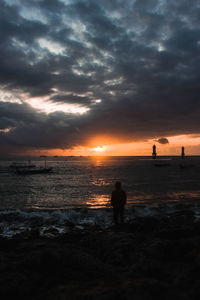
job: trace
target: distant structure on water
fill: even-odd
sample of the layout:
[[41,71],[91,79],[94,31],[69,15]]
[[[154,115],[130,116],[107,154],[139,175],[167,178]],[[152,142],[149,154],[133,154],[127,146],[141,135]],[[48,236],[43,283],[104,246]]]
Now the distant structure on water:
[[182,147],[181,154],[182,161],[179,165],[180,168],[183,169],[189,169],[195,166],[192,162],[190,158],[188,160],[188,155],[186,160],[185,158],[184,160],[185,156],[185,151],[184,147]]
[[185,156],[185,152],[184,147],[182,147],[181,156],[183,159]]
[[153,159],[156,159],[157,154],[156,151],[156,145],[153,145],[153,149],[152,156]]

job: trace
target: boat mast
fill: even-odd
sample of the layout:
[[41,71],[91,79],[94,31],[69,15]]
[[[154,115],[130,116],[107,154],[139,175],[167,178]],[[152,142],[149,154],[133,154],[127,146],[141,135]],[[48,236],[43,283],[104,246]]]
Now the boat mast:
[[156,159],[157,154],[156,151],[156,145],[153,145],[153,149],[152,156],[153,159]]

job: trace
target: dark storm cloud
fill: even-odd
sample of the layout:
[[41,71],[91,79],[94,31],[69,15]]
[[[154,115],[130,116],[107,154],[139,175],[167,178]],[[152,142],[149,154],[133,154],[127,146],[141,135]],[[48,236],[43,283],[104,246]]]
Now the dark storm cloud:
[[168,144],[169,142],[170,141],[166,138],[159,138],[158,140],[154,140],[157,142],[161,144]]
[[81,97],[76,95],[70,94],[71,95],[66,95],[58,94],[60,95],[55,95],[50,98],[50,100],[54,101],[55,102],[68,103],[79,104],[83,103],[84,104],[89,104],[91,103],[91,99],[88,98],[90,97],[83,97],[85,96]]
[[[29,21],[20,17],[19,13],[19,9],[15,7],[11,7],[6,5],[2,0],[0,3],[0,28],[1,44],[10,42],[10,39],[13,38],[18,39],[24,42],[29,43],[33,43],[34,39],[44,35],[47,33],[47,26],[46,26],[39,22],[35,21]],[[11,45],[7,44],[3,46],[12,47]],[[2,49],[2,44],[1,47]]]
[[35,147],[69,147],[86,144],[90,137],[100,134],[105,134],[129,141],[181,134],[199,133],[200,129],[199,119],[200,107],[199,97],[200,91],[199,79],[200,75],[200,8],[197,1],[160,1],[156,0],[142,1],[103,0],[99,1],[86,0],[82,1],[22,1],[0,0],[0,84],[4,90],[22,95],[26,92],[27,97],[46,96],[51,102],[83,105],[91,110],[83,115],[75,115],[58,112],[49,115],[37,111],[26,103],[1,103],[0,129],[13,128],[7,133],[0,133],[0,141],[4,144]]

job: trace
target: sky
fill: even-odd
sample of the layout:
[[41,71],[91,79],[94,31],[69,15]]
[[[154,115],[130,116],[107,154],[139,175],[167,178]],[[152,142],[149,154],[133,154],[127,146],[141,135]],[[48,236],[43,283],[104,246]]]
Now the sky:
[[0,155],[151,155],[153,143],[157,145],[157,152],[161,155],[176,155],[181,153],[181,146],[185,146],[186,154],[195,155],[200,154],[200,2],[195,0],[97,0],[0,0]]

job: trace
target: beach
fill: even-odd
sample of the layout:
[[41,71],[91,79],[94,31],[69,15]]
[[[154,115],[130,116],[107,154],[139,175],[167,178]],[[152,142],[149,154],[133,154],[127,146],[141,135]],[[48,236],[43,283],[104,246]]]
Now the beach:
[[73,228],[65,233],[46,236],[41,236],[37,227],[29,231],[18,234],[11,238],[1,237],[0,242],[0,270],[1,274],[0,283],[0,299],[56,299],[153,299],[157,297],[161,299],[197,299],[200,294],[200,276],[199,272],[200,264],[200,222],[189,206],[180,205],[178,210],[169,214],[137,217],[125,224],[117,227],[111,226],[103,229],[98,225],[85,226],[84,229]]
[[[200,292],[200,208],[199,201],[200,193],[199,182],[200,157],[192,157],[193,167],[188,169],[181,169],[179,158],[169,157],[170,165],[164,168],[156,168],[152,159],[143,157],[99,158],[67,158],[48,158],[47,164],[53,168],[52,174],[21,176],[9,170],[10,161],[1,161],[0,168],[1,189],[0,198],[0,296],[2,300],[13,299],[53,300],[78,299],[141,299],[198,299]],[[110,199],[114,184],[119,178],[128,197],[125,213],[125,225],[114,226]],[[35,158],[34,162],[38,165],[43,161]],[[26,161],[21,158],[19,162]]]

